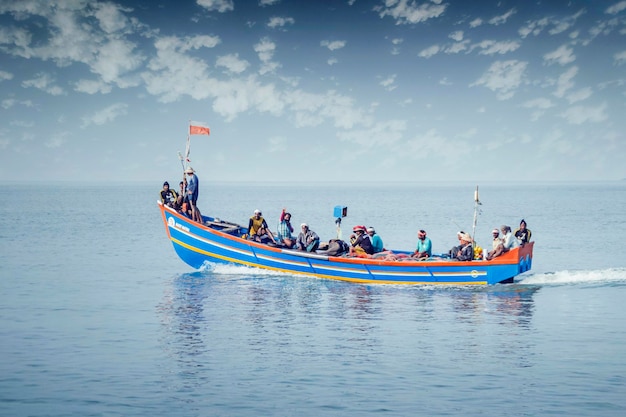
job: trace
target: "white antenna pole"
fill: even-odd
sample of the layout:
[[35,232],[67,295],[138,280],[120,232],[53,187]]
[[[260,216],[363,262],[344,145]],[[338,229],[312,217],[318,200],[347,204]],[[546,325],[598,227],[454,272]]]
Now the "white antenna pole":
[[475,233],[477,222],[478,210],[478,206],[482,204],[479,199],[478,186],[476,186],[476,189],[474,195],[474,213],[473,222],[472,239],[473,243],[475,238]]

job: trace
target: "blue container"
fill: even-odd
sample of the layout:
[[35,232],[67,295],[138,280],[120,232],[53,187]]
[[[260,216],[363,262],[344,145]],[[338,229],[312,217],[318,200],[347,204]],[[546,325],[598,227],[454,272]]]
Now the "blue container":
[[335,218],[342,218],[347,216],[347,207],[343,206],[336,206],[335,205],[333,214]]

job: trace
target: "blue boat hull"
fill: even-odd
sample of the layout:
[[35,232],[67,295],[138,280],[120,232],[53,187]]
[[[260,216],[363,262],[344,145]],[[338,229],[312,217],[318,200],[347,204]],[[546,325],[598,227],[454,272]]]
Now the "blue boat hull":
[[177,254],[182,260],[193,268],[200,269],[207,263],[224,263],[261,268],[288,273],[361,283],[398,284],[428,284],[483,285],[512,282],[514,277],[531,269],[533,241],[521,248],[514,249],[491,261],[480,260],[464,262],[445,260],[411,261],[384,261],[375,259],[327,256],[269,246],[240,238],[247,230],[235,224],[223,222],[207,217],[208,225],[204,225],[194,222],[171,209],[159,203],[167,234]]

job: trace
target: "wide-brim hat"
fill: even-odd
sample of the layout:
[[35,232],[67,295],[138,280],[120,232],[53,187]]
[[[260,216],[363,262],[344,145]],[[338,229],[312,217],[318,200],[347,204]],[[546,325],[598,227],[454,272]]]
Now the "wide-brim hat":
[[193,168],[191,167],[187,167],[185,171],[185,173],[190,174],[195,172]]

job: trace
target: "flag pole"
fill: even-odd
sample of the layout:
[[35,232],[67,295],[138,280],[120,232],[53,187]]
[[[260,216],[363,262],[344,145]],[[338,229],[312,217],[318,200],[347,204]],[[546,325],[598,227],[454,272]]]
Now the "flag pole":
[[474,212],[473,223],[472,240],[474,245],[475,237],[475,233],[477,222],[478,210],[478,206],[482,204],[479,199],[478,186],[476,186],[476,189],[474,195]]

